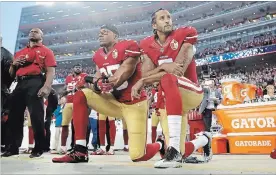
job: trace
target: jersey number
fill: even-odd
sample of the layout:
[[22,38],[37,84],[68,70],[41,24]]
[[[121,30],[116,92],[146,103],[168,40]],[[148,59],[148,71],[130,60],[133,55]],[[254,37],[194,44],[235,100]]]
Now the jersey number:
[[[120,66],[120,64],[118,64],[114,65],[106,66],[106,68],[103,67],[99,70],[101,74],[103,74],[109,77],[109,76],[113,76],[116,71]],[[126,89],[128,85],[128,83],[126,80],[121,86],[116,89],[119,90]]]

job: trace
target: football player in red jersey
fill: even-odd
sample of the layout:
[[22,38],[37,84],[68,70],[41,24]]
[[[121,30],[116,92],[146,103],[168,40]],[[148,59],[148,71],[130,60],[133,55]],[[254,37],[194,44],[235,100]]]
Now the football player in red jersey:
[[66,103],[62,112],[62,124],[61,143],[61,150],[60,154],[65,154],[67,151],[66,143],[67,141],[69,130],[69,125],[72,119],[73,101],[73,96],[77,88],[76,86],[79,81],[87,75],[86,73],[82,73],[82,65],[80,64],[75,64],[73,68],[73,73],[69,75],[66,77],[64,90],[65,90],[64,94],[66,94]]
[[[132,89],[132,98],[139,98],[139,93],[144,85],[149,85],[155,82],[159,82],[160,87],[164,93],[166,103],[165,104],[168,117],[169,135],[169,143],[166,154],[164,159],[156,163],[155,167],[165,168],[172,167],[182,167],[181,163],[182,155],[186,153],[185,148],[185,143],[187,123],[187,112],[192,109],[196,108],[202,100],[203,96],[202,88],[198,83],[196,69],[196,64],[193,58],[195,51],[194,43],[196,43],[198,34],[195,28],[189,26],[179,28],[175,30],[173,28],[171,15],[167,10],[159,9],[152,16],[152,26],[154,30],[154,35],[143,39],[140,44],[143,54],[142,79],[137,82]],[[208,139],[209,141],[206,147],[206,154],[210,156],[210,151],[211,139],[209,134]]]
[[73,119],[75,131],[76,144],[73,151],[62,157],[58,158],[53,158],[53,162],[65,163],[68,162],[74,163],[81,162],[89,162],[88,153],[86,143],[86,129],[88,118],[87,107],[91,108],[104,115],[117,118],[123,117],[127,125],[129,138],[129,154],[132,161],[145,161],[150,159],[158,152],[164,155],[164,140],[159,139],[156,143],[146,145],[147,137],[148,102],[145,93],[138,99],[132,100],[131,95],[131,87],[141,78],[140,65],[140,49],[137,42],[133,40],[126,40],[118,41],[118,31],[116,27],[112,25],[103,25],[99,32],[99,39],[101,48],[94,54],[93,60],[96,64],[97,71],[95,77],[91,81],[91,77],[87,77],[86,80],[94,83],[88,85],[89,87],[76,92],[74,96],[73,107]]

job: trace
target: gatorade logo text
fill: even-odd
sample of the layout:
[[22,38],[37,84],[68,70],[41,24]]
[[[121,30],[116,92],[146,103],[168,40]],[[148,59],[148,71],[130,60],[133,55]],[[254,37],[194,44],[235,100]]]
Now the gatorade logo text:
[[266,117],[264,118],[249,118],[233,119],[231,122],[232,129],[233,128],[237,129],[242,128],[276,128],[276,125],[273,117]]
[[235,146],[240,147],[246,146],[257,147],[263,146],[264,147],[268,147],[272,146],[271,144],[271,140],[265,140],[261,141],[235,141]]

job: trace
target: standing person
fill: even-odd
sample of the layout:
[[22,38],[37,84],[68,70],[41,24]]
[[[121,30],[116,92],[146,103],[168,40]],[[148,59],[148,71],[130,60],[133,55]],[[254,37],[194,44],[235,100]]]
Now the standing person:
[[[16,76],[18,83],[12,94],[11,100],[13,105],[11,106],[9,116],[8,123],[10,131],[9,142],[9,147],[7,151],[0,156],[7,157],[15,155],[19,155],[19,148],[21,145],[23,137],[23,132],[24,112],[27,106],[28,107],[34,132],[35,146],[29,158],[40,157],[43,153],[43,148],[45,144],[44,125],[44,108],[43,97],[47,97],[50,93],[55,73],[56,61],[52,50],[51,50],[42,44],[43,34],[39,28],[32,28],[29,34],[29,43],[27,47],[17,52],[9,70],[11,76]],[[42,74],[44,71],[46,74],[46,81]]]
[[54,112],[57,108],[58,104],[58,97],[55,90],[53,89],[52,89],[49,95],[47,100],[48,104],[46,110],[45,125],[44,125],[46,133],[46,141],[44,151],[46,152],[50,151],[50,147],[51,133],[50,129],[52,116]]
[[[102,114],[99,114],[98,123],[99,121],[99,130],[100,148],[95,153],[95,155],[105,155],[105,154],[109,155],[113,155],[115,154],[114,150],[114,146],[116,134],[115,118],[113,117],[106,116]],[[106,147],[105,138],[107,138],[107,142],[109,142]]]
[[58,151],[58,145],[60,141],[61,133],[61,129],[62,115],[62,111],[66,102],[66,98],[65,97],[61,97],[58,102],[58,104],[57,108],[54,112],[55,120],[55,136],[53,151],[55,151],[51,153],[57,153]]
[[124,145],[124,149],[122,149],[126,152],[130,151],[129,150],[128,141],[129,137],[128,136],[127,125],[124,119],[122,119],[123,131],[123,135]]
[[94,149],[93,150],[94,153],[99,147],[98,140],[98,129],[97,125],[98,121],[98,116],[96,111],[92,109],[89,116],[89,120],[90,128],[92,131],[93,135],[91,143]]
[[72,150],[72,148],[74,145],[74,128],[72,120],[73,100],[73,96],[74,94],[77,90],[77,84],[81,79],[87,75],[86,73],[83,73],[82,66],[81,64],[77,64],[73,66],[73,72],[66,77],[64,90],[63,94],[66,95],[67,100],[65,106],[63,110],[62,126],[61,141],[61,150],[60,154],[66,154],[67,150],[67,149],[66,145],[69,132],[69,125],[71,121],[72,136],[71,149],[69,150]]
[[221,93],[216,89],[214,80],[210,80],[205,82],[207,87],[203,89],[204,91],[204,97],[200,106],[199,110],[199,114],[202,114],[205,127],[205,131],[211,132],[210,131],[210,130],[212,123],[212,112],[215,111],[220,102],[220,101],[222,98]]
[[[14,80],[14,78],[10,76],[9,71],[10,64],[11,64],[13,60],[13,56],[8,50],[3,47],[1,47],[1,152],[4,152],[6,149],[7,137],[6,138],[8,131],[7,122],[9,110],[10,100],[10,93],[9,89],[12,84]],[[2,46],[2,37],[0,41],[1,43]]]

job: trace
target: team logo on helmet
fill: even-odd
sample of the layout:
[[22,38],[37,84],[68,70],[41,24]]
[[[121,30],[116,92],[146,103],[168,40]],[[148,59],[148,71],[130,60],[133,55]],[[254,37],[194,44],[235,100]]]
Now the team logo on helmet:
[[173,50],[177,50],[178,48],[178,42],[177,41],[173,39],[170,44],[170,45],[172,49]]
[[118,56],[118,51],[116,49],[112,51],[112,56],[115,60]]

